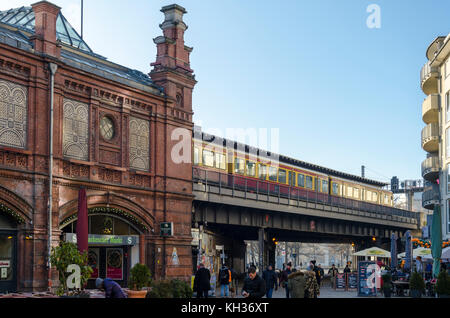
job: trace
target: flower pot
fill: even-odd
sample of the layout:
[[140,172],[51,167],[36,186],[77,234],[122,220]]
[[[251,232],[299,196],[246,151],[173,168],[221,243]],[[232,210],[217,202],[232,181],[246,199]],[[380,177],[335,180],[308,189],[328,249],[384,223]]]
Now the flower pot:
[[128,293],[128,298],[146,298],[147,292],[147,290],[143,290],[137,291],[133,290],[129,290]]
[[423,293],[419,290],[415,290],[411,289],[410,292],[410,296],[413,298],[421,298],[422,294]]

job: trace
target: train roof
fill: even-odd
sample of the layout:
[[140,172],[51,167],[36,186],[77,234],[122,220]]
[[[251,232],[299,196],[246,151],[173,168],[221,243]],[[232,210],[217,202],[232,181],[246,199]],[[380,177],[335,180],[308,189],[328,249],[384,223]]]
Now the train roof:
[[248,153],[252,153],[265,158],[278,157],[279,161],[280,162],[322,173],[341,178],[358,182],[369,185],[380,187],[388,185],[387,183],[365,178],[328,168],[313,164],[286,156],[274,153],[235,141],[203,132],[199,126],[194,126],[194,131],[193,133],[194,139],[201,140],[205,142],[212,143],[221,146],[231,146],[235,149],[241,149]]

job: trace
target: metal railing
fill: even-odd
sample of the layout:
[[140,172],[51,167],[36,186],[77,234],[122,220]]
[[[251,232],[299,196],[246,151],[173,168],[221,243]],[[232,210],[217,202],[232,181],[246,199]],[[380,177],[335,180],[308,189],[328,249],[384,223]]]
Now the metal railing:
[[[439,157],[435,155],[429,157],[422,162],[422,175],[424,178],[429,174],[432,173],[438,173],[439,171]],[[429,179],[430,178],[425,178],[427,179]]]
[[428,140],[433,139],[438,139],[439,137],[439,124],[437,123],[431,123],[424,127],[422,131],[422,144],[426,143]]
[[[362,211],[378,215],[396,216],[414,219],[418,220],[418,213],[387,206],[340,197],[314,191],[286,185],[282,185],[260,180],[250,179],[246,177],[237,175],[207,170],[193,166],[193,182],[204,184],[205,193],[209,191],[209,186],[214,186],[218,188],[218,195],[227,195],[231,193],[232,198],[237,196],[237,191],[244,192],[242,199],[249,199],[249,193],[253,194],[252,199],[259,201],[264,201],[274,203],[273,199],[279,204],[285,204],[282,199],[289,199],[287,205],[295,205],[300,206],[300,202],[319,204],[325,209],[325,206]],[[224,189],[227,189],[226,194]]]
[[431,66],[431,61],[429,61],[422,67],[421,72],[420,79],[422,84],[423,84],[425,80],[432,76],[433,73],[437,73],[438,71],[438,69],[434,67]]

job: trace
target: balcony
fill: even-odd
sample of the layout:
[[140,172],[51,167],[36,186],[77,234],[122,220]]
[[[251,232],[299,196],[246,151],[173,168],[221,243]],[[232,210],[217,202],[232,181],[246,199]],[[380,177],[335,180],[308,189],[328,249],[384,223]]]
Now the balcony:
[[437,94],[432,94],[427,97],[424,101],[422,105],[422,117],[423,121],[427,124],[434,123],[438,123],[439,119],[439,95]]
[[426,183],[426,186],[424,187],[424,191],[422,195],[422,205],[425,209],[432,210],[433,210],[435,205],[440,203],[440,198],[439,185],[432,183]]
[[428,61],[424,66],[421,71],[421,86],[423,91],[426,95],[437,94],[438,92],[438,83],[439,71],[437,67],[432,67],[430,61]]
[[439,151],[439,124],[437,123],[431,123],[426,126],[422,131],[422,148],[426,151],[430,153],[437,152]]
[[439,176],[439,157],[437,156],[431,156],[422,162],[422,175],[424,179],[428,181],[435,182],[436,180]]

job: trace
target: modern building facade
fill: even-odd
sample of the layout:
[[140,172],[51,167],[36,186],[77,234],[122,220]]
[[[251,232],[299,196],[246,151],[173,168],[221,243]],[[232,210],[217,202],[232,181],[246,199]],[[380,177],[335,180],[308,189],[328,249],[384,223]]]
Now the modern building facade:
[[[109,276],[125,286],[130,267],[139,262],[149,265],[154,278],[167,277],[189,278],[192,273],[191,223],[192,217],[192,163],[172,161],[172,151],[182,134],[189,150],[192,140],[192,92],[196,82],[189,60],[192,49],[184,44],[184,33],[187,27],[182,18],[187,10],[177,5],[162,7],[166,19],[160,26],[164,35],[154,38],[158,54],[149,75],[116,64],[93,52],[64,17],[57,6],[44,0],[31,6],[0,12],[0,291],[40,291],[57,284],[57,273],[48,269],[49,247],[57,246],[61,240],[73,240],[76,229],[78,192],[81,187],[86,188],[89,213],[89,260],[94,269],[93,278]],[[160,223],[173,223],[173,236],[160,236]],[[178,139],[172,140],[174,130]]]
[[426,125],[422,132],[421,144],[423,149],[427,152],[427,157],[422,164],[422,175],[425,180],[425,184],[422,203],[424,208],[432,210],[436,204],[440,204],[442,213],[442,231],[444,240],[450,238],[450,142],[450,34],[449,36],[436,38],[427,49],[426,56],[428,60],[422,69],[420,79],[421,83],[421,87],[426,96],[422,106],[422,118]]

